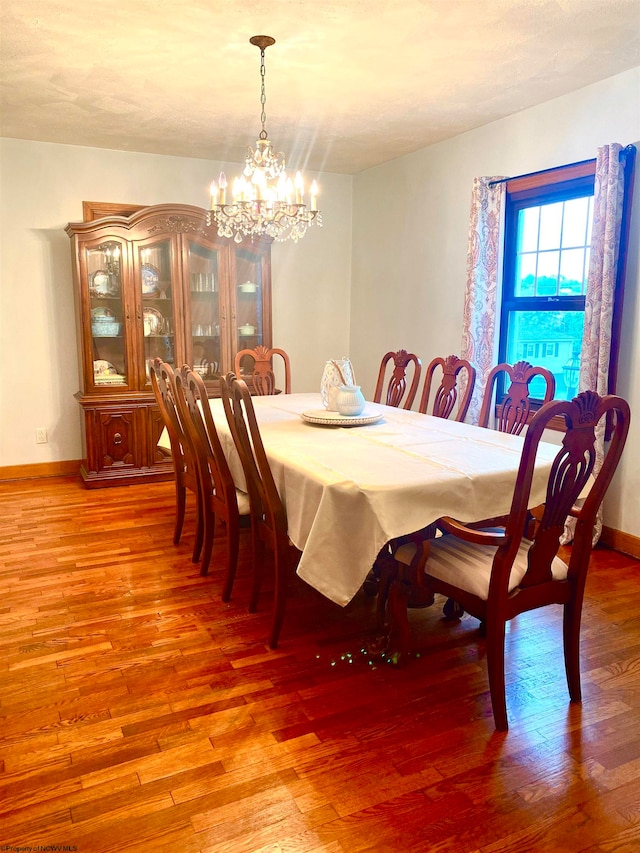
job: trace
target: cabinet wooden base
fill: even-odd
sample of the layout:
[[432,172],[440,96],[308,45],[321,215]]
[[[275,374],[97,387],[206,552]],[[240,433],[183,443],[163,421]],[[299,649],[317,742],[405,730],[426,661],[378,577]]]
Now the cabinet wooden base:
[[153,469],[119,470],[114,470],[95,472],[89,472],[83,462],[80,467],[80,474],[86,488],[101,488],[114,486],[133,485],[149,482],[159,482],[173,479],[173,467],[171,462],[165,469],[155,465]]
[[164,426],[161,415],[152,394],[142,393],[93,396],[80,394],[76,395],[82,410],[84,455],[80,470],[83,482],[89,488],[160,481],[173,478],[173,465],[171,457],[156,446]]

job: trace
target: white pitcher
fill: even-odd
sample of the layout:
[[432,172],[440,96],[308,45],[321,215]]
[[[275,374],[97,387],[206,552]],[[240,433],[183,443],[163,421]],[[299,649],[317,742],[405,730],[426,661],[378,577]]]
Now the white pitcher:
[[362,413],[365,406],[365,399],[360,386],[352,384],[340,385],[336,400],[336,407],[338,412],[343,415],[356,416]]

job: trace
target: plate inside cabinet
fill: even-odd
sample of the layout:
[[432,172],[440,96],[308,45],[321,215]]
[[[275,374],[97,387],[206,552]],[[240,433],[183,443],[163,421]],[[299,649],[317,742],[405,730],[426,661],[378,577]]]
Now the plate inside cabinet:
[[89,288],[91,295],[96,296],[109,297],[118,295],[119,289],[119,283],[115,277],[105,270],[100,269],[91,274]]
[[143,321],[144,335],[145,337],[164,334],[165,332],[165,318],[161,312],[153,308],[145,307],[143,310]]
[[147,296],[156,295],[159,291],[159,280],[160,278],[158,269],[154,266],[150,264],[142,264],[142,293]]
[[126,383],[126,378],[123,374],[119,374],[116,367],[106,360],[93,360],[94,382],[98,385],[121,385]]

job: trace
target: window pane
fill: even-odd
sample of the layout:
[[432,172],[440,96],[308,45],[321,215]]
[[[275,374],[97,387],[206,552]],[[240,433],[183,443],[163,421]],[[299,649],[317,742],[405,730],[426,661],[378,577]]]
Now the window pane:
[[[517,232],[506,231],[509,236],[505,248],[506,270],[512,270],[513,280],[505,281],[504,294],[506,300],[500,333],[500,359],[512,363],[522,360],[548,368],[556,378],[556,397],[571,398],[577,393],[584,312],[581,306],[586,289],[593,210],[593,201],[590,186],[584,186],[584,195],[576,198],[566,198],[572,191],[549,186],[549,203],[545,204],[543,191],[530,201],[522,197],[508,202],[507,218],[517,211]],[[544,392],[544,380],[533,380],[530,388],[533,399],[541,399]],[[532,297],[540,300],[535,304],[543,310],[531,310]]]
[[590,242],[590,233],[587,229],[587,224],[590,198],[577,198],[565,202],[565,210],[563,223],[562,244],[563,247],[581,247]]
[[562,225],[563,202],[558,202],[553,204],[545,205],[540,208],[540,228],[539,249],[542,250],[559,248]]
[[[540,312],[526,311],[511,311],[508,316],[507,343],[506,362],[513,363],[523,360],[545,367],[553,373],[556,380],[556,399],[571,399],[577,392],[580,354],[583,328],[583,312],[569,311]],[[544,380],[536,378],[531,381],[530,392],[532,397],[542,399],[544,392]]]
[[563,250],[561,254],[560,269],[560,286],[559,293],[562,295],[582,295],[585,291],[585,281],[586,277],[585,260],[585,248],[575,249]]
[[518,227],[519,241],[518,250],[522,252],[536,252],[538,243],[539,207],[531,207],[520,210],[519,215]]
[[553,296],[557,295],[558,289],[557,278],[558,274],[560,253],[557,251],[539,253],[538,260],[536,291],[536,295],[541,296]]
[[515,296],[535,296],[535,282],[537,255],[534,253],[519,255],[516,260],[517,266],[515,284]]

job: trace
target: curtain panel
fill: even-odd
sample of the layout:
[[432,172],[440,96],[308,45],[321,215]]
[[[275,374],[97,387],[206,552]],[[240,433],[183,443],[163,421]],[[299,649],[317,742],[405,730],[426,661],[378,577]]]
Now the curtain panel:
[[[598,149],[597,154],[594,193],[594,207],[590,256],[585,303],[584,329],[583,333],[579,382],[579,391],[594,390],[602,396],[609,392],[609,370],[612,339],[612,328],[621,233],[625,183],[625,167],[620,156],[623,146],[615,142]],[[599,423],[596,435],[596,457],[594,476],[602,465],[604,451],[605,423]],[[572,541],[575,529],[575,519],[569,518],[562,539],[564,545]],[[594,543],[599,540],[602,529],[602,506],[597,515],[593,538]]]
[[505,177],[476,177],[473,183],[467,261],[467,276],[464,305],[461,356],[471,362],[477,371],[475,387],[466,420],[477,425],[488,374],[497,361],[499,312],[504,213],[506,189]]
[[596,164],[594,195],[594,208],[590,257],[585,304],[585,312],[579,383],[579,391],[594,389],[601,395],[608,394],[612,327],[624,194],[624,164],[620,161],[621,144],[611,144],[598,149]]

